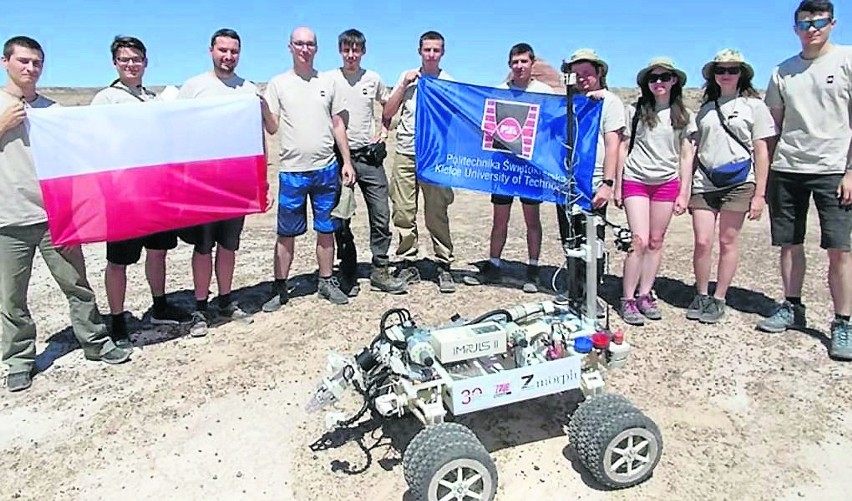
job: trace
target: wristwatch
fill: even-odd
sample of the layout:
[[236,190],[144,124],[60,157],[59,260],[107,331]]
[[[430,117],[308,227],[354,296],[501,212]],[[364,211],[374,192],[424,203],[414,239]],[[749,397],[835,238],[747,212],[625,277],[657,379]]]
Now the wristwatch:
[[601,182],[601,184],[609,186],[609,187],[613,187],[614,185],[614,180],[612,179],[603,179]]

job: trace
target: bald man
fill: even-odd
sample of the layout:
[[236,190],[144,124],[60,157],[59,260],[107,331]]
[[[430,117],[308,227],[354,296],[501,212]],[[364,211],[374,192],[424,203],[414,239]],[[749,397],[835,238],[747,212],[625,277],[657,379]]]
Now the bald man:
[[[274,265],[274,296],[262,306],[265,312],[276,311],[289,300],[286,282],[293,259],[295,238],[307,231],[307,199],[309,195],[313,217],[313,228],[316,233],[316,253],[319,270],[318,295],[334,304],[347,304],[350,298],[341,291],[339,281],[332,273],[334,254],[334,233],[341,222],[330,215],[336,204],[341,181],[349,187],[355,183],[355,173],[351,162],[344,120],[338,115],[344,111],[342,93],[336,92],[334,80],[326,74],[318,74],[313,65],[318,46],[315,34],[309,28],[301,27],[294,30],[290,37],[289,48],[293,58],[293,68],[269,80],[264,98],[263,114],[264,126],[270,134],[278,134],[280,145],[279,197],[277,231]],[[336,159],[334,148],[336,143],[342,161]]]

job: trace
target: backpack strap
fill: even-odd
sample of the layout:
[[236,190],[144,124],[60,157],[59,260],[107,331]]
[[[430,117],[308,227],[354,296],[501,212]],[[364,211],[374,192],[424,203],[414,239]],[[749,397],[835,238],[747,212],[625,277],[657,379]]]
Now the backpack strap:
[[636,101],[634,115],[631,122],[631,133],[628,150],[628,156],[633,149],[635,142],[636,134],[638,127],[639,120],[641,99]]

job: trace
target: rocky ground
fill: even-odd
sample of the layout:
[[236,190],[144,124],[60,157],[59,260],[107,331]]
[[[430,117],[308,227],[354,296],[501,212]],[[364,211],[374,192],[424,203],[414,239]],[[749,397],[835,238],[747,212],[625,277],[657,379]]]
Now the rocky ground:
[[[314,296],[315,262],[312,237],[299,238],[291,285],[297,288],[291,304],[274,314],[255,313],[252,323],[234,322],[216,326],[206,338],[194,339],[179,331],[150,330],[143,319],[150,302],[142,265],[130,267],[127,307],[137,321],[133,362],[113,368],[85,361],[70,333],[66,303],[38,257],[31,283],[30,308],[39,328],[38,374],[31,390],[20,394],[0,393],[0,488],[3,499],[128,499],[411,500],[402,476],[401,453],[419,427],[413,419],[386,423],[364,421],[348,432],[325,436],[322,416],[305,414],[304,406],[324,368],[326,352],[352,353],[374,337],[380,315],[390,307],[405,306],[423,326],[442,323],[455,313],[470,317],[494,308],[550,297],[546,292],[530,296],[513,287],[467,287],[460,284],[457,293],[443,296],[430,281],[414,285],[408,295],[392,297],[366,290],[347,307],[335,307]],[[730,293],[728,315],[717,327],[685,321],[684,311],[691,298],[691,225],[686,216],[674,220],[657,286],[665,320],[625,331],[635,349],[627,366],[610,375],[611,390],[626,395],[660,425],[665,451],[653,477],[638,487],[610,492],[592,480],[571,451],[563,429],[578,401],[576,394],[545,398],[458,419],[475,431],[497,462],[500,478],[498,499],[666,499],[679,500],[848,499],[852,479],[852,365],[828,360],[826,332],[831,313],[824,254],[818,249],[814,222],[808,243],[809,272],[804,291],[812,330],[769,336],[752,329],[779,292],[779,275],[766,221],[746,223],[741,240],[741,265]],[[237,295],[246,308],[255,312],[270,290],[275,212],[248,217],[235,280]],[[486,195],[458,191],[451,217],[459,273],[486,258],[490,208]],[[183,245],[169,254],[169,299],[188,308],[191,303],[190,247]],[[545,246],[542,260],[550,273],[561,261],[552,206],[543,206]],[[85,246],[89,276],[103,311],[106,303],[103,289],[104,245]],[[518,264],[525,258],[523,222],[516,206],[504,257]],[[611,267],[602,295],[610,304],[617,303],[622,255],[613,250]],[[358,242],[367,248],[366,214],[360,209],[353,224]],[[365,276],[370,256],[361,254]],[[420,246],[428,255],[428,235]]]

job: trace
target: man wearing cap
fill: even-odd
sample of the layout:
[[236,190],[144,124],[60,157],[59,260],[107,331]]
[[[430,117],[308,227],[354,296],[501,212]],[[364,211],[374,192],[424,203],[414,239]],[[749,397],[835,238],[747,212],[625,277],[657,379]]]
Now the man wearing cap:
[[439,66],[444,53],[444,37],[436,31],[429,31],[420,36],[418,52],[421,57],[421,67],[402,72],[383,110],[383,122],[389,125],[396,112],[402,110],[396,133],[396,149],[393,162],[390,195],[393,204],[392,217],[399,236],[396,255],[403,260],[399,276],[412,283],[419,280],[419,270],[412,264],[418,253],[418,233],[416,222],[418,191],[423,190],[425,224],[430,234],[439,270],[437,279],[440,292],[455,293],[455,284],[449,269],[453,260],[453,244],[449,226],[448,207],[454,200],[454,194],[451,188],[423,182],[417,179],[415,165],[415,110],[417,90],[417,80],[422,74],[451,81],[451,76]]
[[822,247],[828,254],[828,280],[835,316],[831,324],[831,357],[852,361],[852,327],[849,322],[852,311],[852,255],[850,251],[850,234],[852,230],[852,119],[849,112],[852,101],[852,47],[832,44],[829,39],[836,22],[833,3],[829,1],[803,1],[794,12],[795,30],[801,44],[801,52],[781,63],[772,73],[765,99],[780,132],[777,142],[770,142],[772,160],[767,192],[770,212],[772,244],[780,247],[780,264],[785,299],[773,315],[757,323],[758,329],[769,332],[782,332],[790,328],[806,327],[805,310],[801,296],[806,267],[804,245],[809,205],[812,196],[819,217]]
[[[389,225],[388,182],[383,165],[387,128],[380,123],[380,130],[376,132],[375,102],[384,103],[386,96],[386,88],[378,74],[361,67],[361,61],[366,52],[366,39],[363,33],[354,29],[348,29],[338,36],[338,48],[344,65],[327,73],[346,102],[347,110],[342,116],[345,123],[352,162],[367,208],[372,256],[371,286],[375,289],[393,294],[406,293],[408,285],[406,281],[390,274],[388,253],[392,238]],[[344,288],[350,297],[357,295],[357,255],[354,237],[350,228],[350,215],[342,213],[340,228],[334,233],[341,261],[339,269]],[[352,187],[341,187],[341,200],[349,197],[353,206]]]
[[110,339],[97,307],[95,294],[86,280],[84,258],[80,246],[58,247],[51,241],[47,218],[31,152],[28,128],[25,122],[27,110],[58,105],[37,92],[37,84],[43,68],[44,52],[37,40],[23,36],[15,36],[4,43],[0,60],[7,73],[7,83],[0,91],[0,199],[3,205],[0,217],[0,346],[3,361],[8,367],[6,385],[9,392],[23,391],[31,387],[36,355],[36,327],[27,304],[27,295],[36,249],[40,252],[45,264],[69,302],[73,332],[81,346],[86,359],[113,364],[126,362],[133,350],[119,347]]
[[[493,206],[493,218],[490,239],[490,258],[478,275],[464,277],[464,283],[471,285],[500,282],[501,277],[501,255],[506,242],[511,209],[514,197],[492,194],[491,199]],[[497,88],[549,94],[554,94],[553,88],[546,84],[533,78],[532,73],[535,57],[533,48],[528,43],[518,43],[509,50],[508,64],[512,73],[510,78],[497,86]],[[520,198],[527,232],[528,263],[523,291],[530,293],[538,292],[539,263],[542,235],[539,208],[540,200]]]
[[[594,50],[585,48],[574,52],[566,63],[570,72],[576,75],[578,91],[593,98],[602,99],[602,110],[594,171],[592,181],[593,197],[591,205],[594,212],[603,215],[613,195],[617,166],[620,154],[621,135],[626,125],[624,104],[618,96],[608,90],[606,80],[608,65]],[[558,223],[563,245],[572,245],[577,243],[568,242],[568,230],[573,227],[574,235],[585,236],[585,215],[572,211],[570,225],[563,206],[557,206]],[[585,263],[580,261],[576,267],[577,275],[574,281],[582,286],[585,282]],[[598,271],[599,281],[603,279],[603,259],[598,259]],[[597,226],[598,239],[605,239],[605,227]],[[567,291],[575,300],[581,296],[576,291]],[[603,307],[598,300],[598,315],[602,315]]]
[[[150,313],[150,323],[156,325],[177,325],[189,315],[167,303],[165,293],[167,251],[177,247],[177,231],[166,231],[140,238],[116,242],[107,242],[106,247],[105,288],[111,315],[111,336],[118,346],[127,347],[131,345],[125,321],[124,311],[127,283],[126,268],[139,261],[143,247],[146,252],[145,269],[153,300],[153,306]],[[156,99],[156,93],[143,86],[143,79],[148,60],[146,47],[138,38],[127,36],[115,37],[110,48],[113,62],[118,73],[118,78],[94,96],[90,105],[144,103]]]

